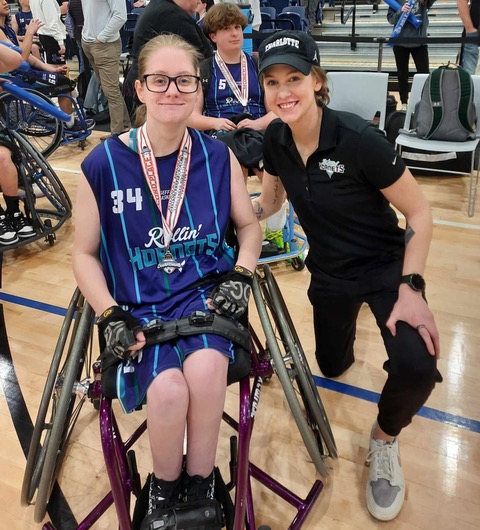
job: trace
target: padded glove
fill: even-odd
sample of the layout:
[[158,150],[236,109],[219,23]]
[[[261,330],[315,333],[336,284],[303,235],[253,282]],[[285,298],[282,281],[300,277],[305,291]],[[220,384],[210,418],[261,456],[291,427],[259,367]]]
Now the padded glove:
[[138,320],[128,312],[124,310],[119,306],[113,306],[105,310],[97,320],[97,324],[105,339],[106,345],[105,351],[124,361],[129,360],[131,352],[128,349],[136,343],[135,333],[142,328]]
[[253,281],[253,274],[249,270],[237,265],[234,269],[223,276],[221,281],[213,288],[209,295],[212,300],[212,304],[218,312],[226,316],[238,319],[247,309]]

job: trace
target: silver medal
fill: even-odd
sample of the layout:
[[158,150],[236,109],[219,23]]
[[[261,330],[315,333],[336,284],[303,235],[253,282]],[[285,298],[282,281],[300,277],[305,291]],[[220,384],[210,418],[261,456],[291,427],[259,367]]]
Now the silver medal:
[[158,270],[162,270],[168,274],[170,274],[176,271],[182,272],[183,266],[185,262],[181,263],[177,262],[174,257],[172,253],[167,249],[164,256],[160,262],[157,266]]

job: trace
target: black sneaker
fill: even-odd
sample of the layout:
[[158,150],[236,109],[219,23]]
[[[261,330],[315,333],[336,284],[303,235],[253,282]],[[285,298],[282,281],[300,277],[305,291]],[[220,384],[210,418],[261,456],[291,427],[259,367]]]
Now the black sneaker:
[[181,499],[180,491],[181,489],[181,483],[183,478],[182,474],[176,481],[171,482],[157,479],[152,473],[149,490],[149,497],[147,515],[149,515],[156,511],[163,511],[178,503]]
[[19,241],[18,235],[11,225],[10,220],[3,213],[0,217],[0,245],[8,245],[16,243]]
[[8,216],[10,223],[12,227],[20,238],[23,239],[29,238],[35,235],[35,232],[29,220],[26,219],[22,212],[18,211],[13,214]]
[[206,478],[196,475],[192,477],[188,477],[186,482],[183,499],[186,504],[200,500],[215,500],[215,475],[213,470],[212,473]]
[[[165,528],[165,519],[171,515],[171,508],[180,503],[182,498],[181,491],[182,493],[183,472],[176,481],[170,482],[158,479],[152,474],[150,478],[148,493],[148,506],[147,511],[141,522],[140,530],[155,530]],[[134,513],[133,529],[137,528],[140,513]],[[134,511],[137,512],[137,505]],[[139,512],[144,510],[138,509]]]

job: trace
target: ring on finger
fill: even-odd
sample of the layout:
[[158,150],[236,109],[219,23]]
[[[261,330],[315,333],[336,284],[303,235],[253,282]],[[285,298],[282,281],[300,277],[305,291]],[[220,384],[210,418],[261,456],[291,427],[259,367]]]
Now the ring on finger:
[[417,326],[416,329],[418,331],[420,331],[422,328],[427,329],[428,332],[427,326],[425,324],[421,324]]

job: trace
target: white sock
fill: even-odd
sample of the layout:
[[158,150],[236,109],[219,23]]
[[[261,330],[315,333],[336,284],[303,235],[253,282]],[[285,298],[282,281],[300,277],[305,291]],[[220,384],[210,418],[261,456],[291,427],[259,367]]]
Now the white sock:
[[67,128],[72,128],[75,122],[75,121],[73,113],[70,117],[69,121],[65,122]]
[[287,200],[282,205],[279,211],[266,219],[266,223],[267,229],[273,232],[283,229],[286,223],[286,216]]

